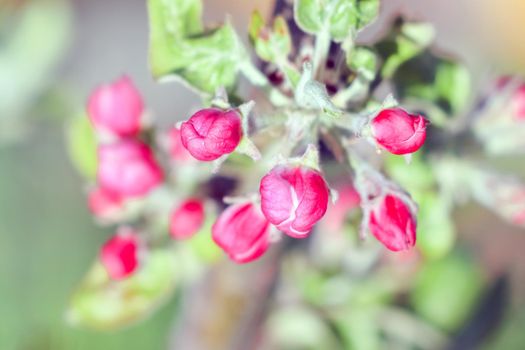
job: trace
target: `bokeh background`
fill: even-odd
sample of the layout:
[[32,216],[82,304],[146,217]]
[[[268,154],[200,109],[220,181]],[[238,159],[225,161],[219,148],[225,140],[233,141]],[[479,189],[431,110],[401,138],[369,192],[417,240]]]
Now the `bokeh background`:
[[[149,75],[147,60],[148,34],[146,4],[139,0],[0,0],[0,349],[163,349],[167,347],[177,305],[174,300],[143,323],[115,333],[102,333],[72,328],[66,324],[64,311],[71,293],[79,279],[89,267],[100,246],[112,232],[97,226],[86,209],[83,182],[70,163],[65,144],[65,124],[70,116],[81,113],[86,97],[94,86],[125,73],[131,76],[144,95],[146,103],[161,123],[167,125],[187,117],[188,110],[198,106],[199,98],[175,83],[159,85]],[[480,84],[498,73],[525,73],[525,20],[525,2],[518,0],[493,1],[489,0],[384,0],[380,20],[364,32],[361,40],[369,40],[380,34],[386,21],[397,13],[433,23],[436,27],[438,48],[464,60]],[[487,348],[517,349],[525,347],[525,337],[520,330],[525,326],[525,232],[509,226],[484,209],[471,205],[456,212],[461,240],[465,241],[486,279],[506,273],[510,282],[510,303],[501,328],[487,343]],[[268,14],[273,1],[207,0],[205,10],[208,22],[221,21],[227,13],[241,31],[247,27],[250,12],[256,7]],[[525,174],[525,165],[503,159],[495,161],[498,166]]]

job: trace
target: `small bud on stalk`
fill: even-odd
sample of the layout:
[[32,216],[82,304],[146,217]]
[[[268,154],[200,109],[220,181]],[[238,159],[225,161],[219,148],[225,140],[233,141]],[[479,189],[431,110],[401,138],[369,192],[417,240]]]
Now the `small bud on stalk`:
[[136,233],[131,228],[120,228],[115,236],[108,240],[102,247],[100,251],[100,258],[103,265],[111,278],[115,280],[120,280],[128,277],[136,271],[139,265],[138,254],[139,241]]
[[308,167],[300,166],[277,165],[261,180],[260,189],[262,211],[268,220],[280,230],[294,238],[305,238],[313,227],[323,216],[327,209],[329,194],[328,187],[320,172]]
[[100,145],[98,151],[98,166],[97,177],[99,185],[117,195],[124,197],[136,197],[145,195],[162,182],[163,178],[162,170],[157,163],[151,150],[146,144],[136,140],[124,140],[115,143]]
[[98,87],[92,94],[89,99],[87,108],[90,120],[95,129],[102,132],[106,132],[112,135],[120,137],[128,137],[135,136],[139,133],[141,126],[141,119],[144,109],[142,98],[139,92],[128,77],[125,76],[110,84]]
[[270,225],[257,206],[249,202],[229,206],[218,218],[212,228],[212,237],[216,244],[224,250],[232,260],[238,263],[246,263],[254,260],[263,255],[268,248],[270,242],[269,239]]
[[417,151],[425,142],[427,121],[421,116],[411,115],[400,108],[384,109],[371,121],[372,134],[377,143],[391,153],[398,155],[409,154]]
[[185,201],[175,208],[172,212],[170,218],[170,234],[175,239],[185,239],[191,237],[200,230],[204,222],[205,217],[204,206],[201,200],[194,198]]
[[199,111],[192,115],[188,121],[182,123],[180,132],[182,143],[192,156],[201,161],[211,161],[217,159],[223,155],[233,152],[240,142],[242,135],[241,115],[234,109],[224,110],[216,108],[207,108]]
[[409,206],[401,199],[396,196],[390,194],[383,197],[379,203],[373,208],[370,214],[369,224],[369,228],[372,234],[387,248],[392,251],[400,251],[407,250],[414,246],[416,241],[416,219]]

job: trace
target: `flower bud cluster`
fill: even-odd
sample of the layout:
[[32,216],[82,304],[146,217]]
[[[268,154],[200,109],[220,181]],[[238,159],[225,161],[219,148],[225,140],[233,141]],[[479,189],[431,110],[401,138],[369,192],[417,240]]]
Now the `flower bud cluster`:
[[[331,191],[321,169],[318,146],[311,144],[301,158],[284,157],[276,166],[266,168],[260,163],[266,173],[260,177],[258,195],[232,204],[219,215],[211,229],[211,239],[236,263],[246,263],[261,257],[278,238],[277,231],[293,238],[306,238],[328,211]],[[129,78],[123,77],[113,83],[99,87],[90,96],[87,107],[90,120],[99,137],[97,183],[88,198],[89,208],[96,217],[113,222],[128,200],[146,197],[165,180],[164,172],[151,145],[144,141],[148,139],[148,129],[144,127],[144,105],[141,96]],[[233,151],[250,155],[257,162],[261,155],[247,134],[247,116],[253,104],[243,105],[236,109],[224,100],[212,107],[199,110],[177,127],[173,127],[164,134],[164,151],[174,167],[179,168],[185,165],[219,160],[220,165]],[[408,195],[388,182],[377,172],[367,176],[357,166],[355,183],[344,184],[340,197],[327,216],[333,227],[342,228],[346,212],[357,206],[362,206],[364,226],[388,249],[394,251],[406,250],[414,246],[416,239],[416,219],[415,206]],[[359,126],[370,130],[366,134],[375,144],[393,154],[404,155],[420,150],[426,138],[426,121],[423,117],[409,114],[399,107],[381,110]],[[146,249],[136,230],[122,226],[113,237],[105,243],[101,250],[101,260],[111,278],[122,279],[132,274],[140,266],[137,251]],[[203,228],[206,218],[206,201],[201,194],[176,200],[169,212],[169,233],[174,240],[189,240]],[[287,127],[302,130],[288,130],[297,143],[305,134],[303,128],[310,128],[315,118],[311,118],[303,123],[286,123]],[[333,116],[341,115],[328,101]],[[303,108],[316,108],[316,104],[305,103]],[[363,134],[362,130],[356,130],[357,135]],[[349,152],[350,158],[355,161],[353,154]]]

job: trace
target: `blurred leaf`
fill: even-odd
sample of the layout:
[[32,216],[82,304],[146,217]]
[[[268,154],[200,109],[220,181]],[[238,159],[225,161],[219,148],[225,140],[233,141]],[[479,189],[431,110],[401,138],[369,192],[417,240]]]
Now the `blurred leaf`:
[[203,28],[201,20],[202,10],[202,4],[201,0],[149,0],[148,5],[150,28],[150,64],[154,77],[158,78],[164,75],[171,70],[173,65],[177,66],[177,43],[185,38],[202,32]]
[[2,23],[0,35],[2,39],[2,44],[0,48],[0,140],[13,140],[22,134],[26,125],[23,119],[32,107],[45,91],[54,68],[55,68],[64,54],[71,35],[71,12],[67,2],[60,0],[41,0],[28,2],[18,7],[4,9],[9,20]]
[[329,34],[333,41],[342,42],[351,35],[356,33],[373,20],[377,16],[379,9],[379,0],[296,0],[294,4],[294,17],[297,24],[304,32],[315,35],[324,32]]
[[140,270],[130,277],[121,281],[110,280],[103,266],[97,261],[90,270],[78,289],[73,295],[67,315],[68,319],[72,324],[100,330],[113,330],[127,326],[147,317],[162,304],[167,300],[174,290],[179,280],[177,271],[179,265],[174,252],[164,249],[149,252]]
[[430,45],[434,37],[434,29],[431,25],[424,23],[401,22],[395,25],[390,35],[384,40],[377,45],[377,49],[381,53],[385,61],[382,70],[383,77],[388,78],[393,77],[398,68],[404,63],[421,53],[424,49]]
[[335,324],[343,338],[347,349],[366,349],[368,350],[381,349],[381,335],[378,328],[377,315],[377,308],[373,307],[362,307],[358,306],[352,308],[343,314],[339,315],[335,320]]
[[365,78],[369,81],[374,79],[377,68],[377,57],[375,53],[371,50],[365,47],[357,47],[350,51],[346,58],[348,67],[354,71],[358,72]]
[[[212,31],[202,32],[202,26],[200,20],[201,4],[200,0],[149,0],[148,4],[150,21],[150,64],[154,78],[162,78],[175,77],[181,79],[202,92],[212,94],[219,87],[230,89],[234,86],[240,65],[247,57],[243,47],[230,22]],[[180,21],[183,22],[178,27],[173,26]],[[199,24],[189,24],[194,22]]]
[[425,195],[422,199],[418,200],[419,208],[418,216],[417,239],[417,246],[427,258],[436,259],[440,259],[449,253],[454,246],[456,231],[452,216],[449,210],[449,205],[443,197],[432,192]]
[[67,127],[67,137],[68,149],[70,158],[74,165],[81,174],[89,179],[95,179],[97,168],[97,142],[95,133],[87,116],[82,115],[71,119]]
[[280,308],[274,311],[268,319],[267,324],[268,337],[274,348],[281,349],[333,349],[335,345],[335,340],[326,324],[319,315],[306,308],[298,306],[291,306],[293,307]]
[[411,296],[411,302],[417,313],[436,325],[448,331],[453,331],[462,325],[471,313],[482,291],[483,285],[481,274],[474,262],[458,253],[454,253],[440,260],[429,262],[420,270]]
[[190,245],[197,258],[205,262],[211,263],[216,261],[220,259],[223,255],[221,249],[216,245],[212,239],[211,234],[211,230],[212,226],[216,219],[216,215],[210,215],[207,213],[205,222],[202,229],[189,240]]
[[403,158],[393,155],[388,155],[385,159],[385,166],[388,174],[412,195],[417,198],[421,192],[432,189],[435,185],[435,179],[431,168],[424,161],[420,152],[412,154],[411,164],[407,164]]
[[471,85],[470,74],[466,67],[462,65],[448,62],[445,62],[437,68],[435,84],[439,96],[447,100],[450,104],[454,112],[460,111],[465,105],[469,98],[471,90]]
[[322,6],[321,1],[317,0],[297,0],[294,4],[294,15],[295,21],[300,28],[307,33],[314,34],[320,31],[322,27]]

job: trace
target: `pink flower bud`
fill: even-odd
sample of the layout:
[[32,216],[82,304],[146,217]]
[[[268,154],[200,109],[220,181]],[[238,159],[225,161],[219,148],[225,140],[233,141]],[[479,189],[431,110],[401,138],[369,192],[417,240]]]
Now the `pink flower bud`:
[[329,191],[326,183],[321,174],[314,169],[302,166],[293,166],[278,165],[271,170],[268,174],[263,177],[260,184],[260,190],[262,210],[267,219],[279,229],[292,237],[299,238],[304,238],[311,230],[314,224],[322,218],[327,209],[329,195]]
[[130,197],[143,196],[162,182],[163,176],[162,170],[156,162],[153,153],[147,145],[137,140],[123,140],[118,142],[99,146],[98,153],[98,166],[97,177],[100,186],[122,197]]
[[205,217],[204,206],[201,200],[197,199],[188,199],[182,203],[172,211],[170,219],[170,232],[172,237],[176,239],[182,239],[189,238],[199,231],[203,224]]
[[181,139],[184,146],[191,154],[195,158],[202,161],[211,161],[216,159],[225,154],[233,152],[241,140],[242,134],[241,119],[239,113],[235,110],[231,109],[226,111],[215,108],[209,108],[198,111],[187,121],[182,124],[181,129]]
[[512,107],[514,116],[516,120],[523,121],[525,120],[525,84],[522,84],[514,93],[512,97]]
[[401,155],[416,152],[424,143],[426,136],[426,129],[427,121],[421,116],[410,115],[405,111],[399,108],[384,109],[371,121],[372,133],[377,143],[393,154]]
[[90,96],[87,107],[90,120],[95,128],[100,131],[108,132],[114,135],[124,137],[137,135],[140,130],[141,118],[144,108],[141,96],[129,78],[125,76],[110,84],[98,87]]
[[370,215],[369,228],[372,234],[387,248],[392,251],[400,251],[407,250],[414,246],[416,241],[416,220],[413,214],[407,204],[397,197],[392,195],[386,195],[382,200],[372,211]]
[[109,218],[120,210],[122,206],[123,199],[118,195],[101,187],[97,187],[89,192],[88,199],[88,206],[92,214],[97,217],[103,219]]
[[252,261],[256,259],[266,252],[269,245],[269,223],[260,211],[260,209],[251,203],[243,203],[230,206],[219,216],[212,228],[212,237],[216,244],[224,250],[232,260],[238,263],[244,263]]
[[129,228],[121,228],[116,234],[103,245],[100,251],[100,258],[103,265],[111,278],[117,280],[123,279],[135,272],[139,265],[138,258],[138,251],[139,241],[135,232]]
[[167,148],[171,159],[175,161],[183,163],[183,162],[194,161],[194,158],[184,146],[182,143],[180,130],[176,127],[172,127],[167,134]]

